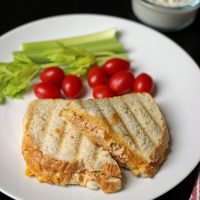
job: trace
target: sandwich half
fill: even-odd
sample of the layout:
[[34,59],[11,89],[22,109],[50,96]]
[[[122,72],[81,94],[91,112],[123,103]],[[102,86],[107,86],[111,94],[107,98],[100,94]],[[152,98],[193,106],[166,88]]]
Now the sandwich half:
[[97,146],[88,140],[87,137],[82,134],[67,120],[64,121],[60,115],[61,112],[66,109],[67,100],[35,100],[30,103],[24,118],[24,134],[22,144],[22,152],[27,166],[26,171],[26,176],[35,176],[40,182],[44,182],[61,185],[76,184],[87,187],[91,189],[96,189],[101,188],[104,192],[109,193],[115,192],[121,189],[121,172],[119,167],[115,160],[110,156],[109,152],[100,147]]
[[160,111],[158,106],[153,98],[148,93],[134,93],[112,98],[93,100],[73,100],[68,103],[67,109],[61,113],[64,118],[78,128],[78,130],[94,143],[102,147],[110,152],[119,165],[130,169],[133,174],[145,177],[153,177],[158,170],[162,162],[166,159],[169,139],[167,126],[164,118]]

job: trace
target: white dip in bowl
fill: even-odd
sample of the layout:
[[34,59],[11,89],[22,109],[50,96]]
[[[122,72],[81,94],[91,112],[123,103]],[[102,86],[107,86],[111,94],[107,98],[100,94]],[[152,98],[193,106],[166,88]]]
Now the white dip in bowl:
[[137,18],[146,24],[162,30],[165,31],[175,31],[180,30],[186,27],[191,24],[194,20],[199,7],[200,7],[200,0],[132,0],[132,4],[133,10]]

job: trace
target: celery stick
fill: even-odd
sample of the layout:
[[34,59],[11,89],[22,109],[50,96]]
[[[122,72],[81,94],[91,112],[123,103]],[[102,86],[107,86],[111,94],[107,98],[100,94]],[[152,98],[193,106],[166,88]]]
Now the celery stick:
[[[106,52],[110,52],[110,54],[119,53],[123,53],[125,52],[122,45],[119,43],[112,43],[112,41],[107,41],[107,44],[106,42],[101,44],[98,44],[96,47],[94,44],[94,46],[87,44],[87,46],[86,47],[82,45],[81,49],[82,48],[89,52],[90,52],[96,56],[103,55],[108,55],[104,53]],[[55,53],[59,52],[60,48],[58,45],[57,47],[53,48],[36,50],[18,51],[13,52],[14,61],[18,54],[23,54],[27,56],[34,62],[40,64],[41,64],[52,61],[48,58],[49,51],[50,52],[55,52]],[[72,47],[67,47],[70,48]],[[77,45],[76,47],[78,47]]]
[[[77,48],[81,49],[87,53],[80,55],[83,56],[87,56],[91,54],[96,57],[101,56],[105,56],[100,59],[103,60],[107,56],[114,57],[116,53],[126,53],[121,43],[117,40],[116,35],[116,29],[113,28],[108,30],[92,34],[74,37],[55,40],[43,41],[37,42],[23,43],[23,51],[19,52],[14,52],[13,55],[15,60],[17,60],[19,54],[23,54],[34,62],[38,64],[43,64],[47,63],[52,62],[60,63],[62,65],[69,64],[69,60],[74,58],[78,58],[78,52],[74,53],[74,49]],[[70,56],[74,56],[71,59]],[[71,47],[71,52],[70,50]]]
[[124,51],[124,50],[121,45],[122,44],[117,43],[111,44],[107,43],[107,44],[95,47],[95,46],[87,48],[84,48],[87,50],[92,52],[101,51],[113,51],[115,53],[123,53]]
[[[88,51],[92,51],[93,53],[97,51],[112,51],[118,53],[120,53],[125,52],[125,51],[122,45],[117,41],[112,39],[107,39],[109,40],[104,40],[96,42],[87,43],[83,44],[79,44],[75,46],[66,46],[69,47],[74,47],[83,48]],[[34,49],[23,51],[26,55],[31,56],[36,54],[40,54],[44,53],[49,50],[55,50],[61,47],[60,46],[57,42],[57,46],[56,46],[53,48],[46,48]]]
[[92,42],[81,44],[73,45],[76,47],[84,48],[85,49],[89,51],[95,52],[96,51],[113,51],[118,53],[123,52],[125,52],[124,48],[121,43],[120,43],[115,39],[117,38],[108,38],[110,39],[103,40]]
[[36,42],[32,42],[24,43],[23,46],[23,51],[38,49],[45,48],[52,48],[57,47],[57,43],[62,43],[62,44],[67,46],[72,45],[74,46],[75,45],[87,43],[93,42],[106,39],[115,37],[116,33],[116,29],[114,28],[100,32],[79,36],[67,38],[61,39],[44,41]]
[[44,52],[40,51],[41,52],[35,51],[25,51],[27,52],[21,51],[16,51],[12,53],[13,55],[14,61],[18,61],[18,56],[20,55],[24,55],[29,57],[32,61],[33,62],[37,63],[38,64],[42,64],[49,63],[50,61],[44,54]]

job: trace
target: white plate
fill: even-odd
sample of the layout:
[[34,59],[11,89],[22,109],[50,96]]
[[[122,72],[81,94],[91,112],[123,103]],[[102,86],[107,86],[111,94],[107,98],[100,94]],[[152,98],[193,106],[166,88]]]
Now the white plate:
[[133,177],[130,172],[124,170],[124,188],[118,193],[107,195],[100,191],[93,191],[83,187],[77,186],[70,186],[64,187],[38,183],[35,178],[29,178],[24,175],[25,165],[21,152],[22,124],[22,119],[27,105],[30,100],[34,98],[32,93],[26,95],[24,100],[13,100],[0,107],[0,168],[0,190],[5,193],[16,199],[42,200],[69,199],[77,200],[92,199],[98,200],[102,199],[106,200],[137,199],[152,199],[158,197],[172,188],[184,179],[194,168],[198,164],[200,157],[200,125],[199,117],[200,109],[200,71],[194,61],[178,46],[170,40],[159,33],[151,29],[137,23],[119,18],[96,15],[81,15],[69,15],[49,18],[30,23],[20,27],[4,35],[0,39],[0,61],[7,61],[12,59],[11,55],[12,51],[20,49],[22,42],[52,39],[91,33],[113,27],[117,27],[121,34],[120,40],[126,48],[133,63],[133,68],[136,75],[141,72],[144,71],[152,75],[156,81],[157,89],[156,99],[165,115],[168,122],[171,138],[171,151],[166,162],[163,165],[158,173],[153,179]]

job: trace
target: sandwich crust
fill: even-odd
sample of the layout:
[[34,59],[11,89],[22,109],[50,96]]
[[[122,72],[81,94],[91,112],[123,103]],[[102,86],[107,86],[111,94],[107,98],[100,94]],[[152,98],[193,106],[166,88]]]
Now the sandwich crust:
[[[104,192],[109,193],[115,192],[121,189],[121,172],[116,162],[110,157],[109,153],[99,147],[95,147],[91,142],[91,149],[88,149],[89,152],[92,148],[95,152],[99,158],[103,154],[107,160],[107,161],[102,158],[102,160],[98,160],[104,163],[100,165],[93,160],[90,161],[88,157],[88,162],[92,162],[90,169],[82,163],[82,160],[74,159],[70,162],[63,159],[58,159],[58,156],[49,155],[43,151],[36,141],[32,136],[34,129],[31,128],[31,124],[34,124],[33,115],[35,115],[34,110],[37,105],[42,103],[41,101],[45,104],[49,101],[54,104],[61,103],[51,100],[36,100],[31,103],[28,108],[24,120],[24,133],[22,143],[22,152],[27,166],[25,175],[30,176],[35,176],[40,182],[44,182],[52,184],[64,185],[71,184],[76,184],[87,187],[91,189],[96,189],[101,188]],[[42,120],[41,118],[36,120]],[[75,131],[74,134],[78,134]],[[87,152],[87,149],[83,150]],[[49,123],[48,121],[45,123]],[[90,142],[88,145],[90,146]]]

